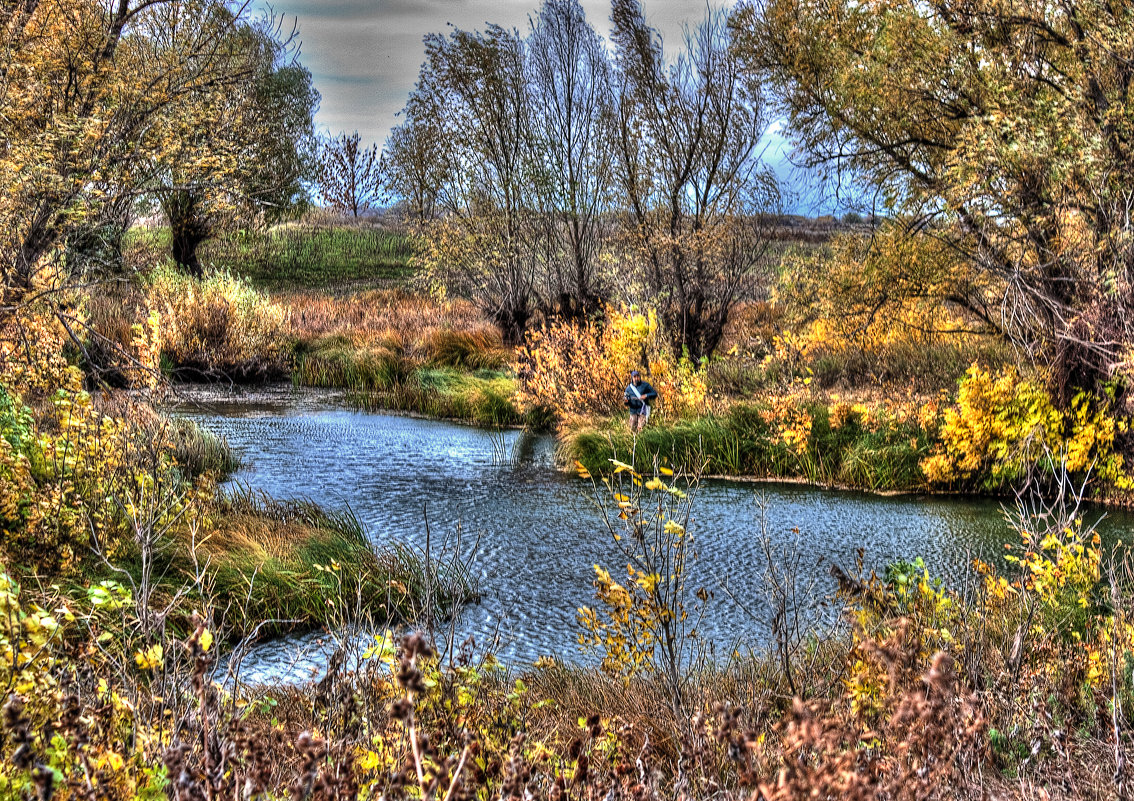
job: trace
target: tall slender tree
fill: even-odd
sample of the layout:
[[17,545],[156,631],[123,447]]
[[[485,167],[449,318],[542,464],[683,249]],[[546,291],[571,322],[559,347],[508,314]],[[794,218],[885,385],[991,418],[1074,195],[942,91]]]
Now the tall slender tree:
[[442,99],[439,92],[429,90],[419,83],[400,115],[402,122],[393,129],[384,147],[381,170],[384,189],[404,201],[408,218],[419,228],[434,220],[439,212],[440,197],[449,169],[447,160],[449,155],[448,133],[442,126],[445,116],[444,112],[433,105]]
[[[435,188],[429,189],[442,215],[422,227],[426,243],[423,259],[435,285],[473,297],[498,325],[507,343],[519,343],[537,306],[537,279],[540,260],[535,244],[539,234],[535,174],[531,163],[532,120],[524,66],[523,44],[518,32],[491,25],[484,32],[453,31],[448,37],[433,33],[425,38],[427,56],[407,118],[392,140],[422,133],[432,137],[428,145],[440,170]],[[411,165],[387,171],[396,177],[395,190],[406,196],[414,192]],[[404,147],[386,151],[392,160],[413,152]]]
[[561,314],[583,316],[596,311],[606,291],[600,282],[597,260],[611,233],[614,183],[610,61],[603,42],[587,20],[579,0],[544,0],[526,44],[531,97],[534,146],[533,156],[540,172],[541,208],[547,214],[551,244],[546,272],[547,296]]
[[341,133],[337,136],[322,140],[319,147],[319,166],[317,182],[322,199],[331,207],[356,218],[376,204],[379,198],[381,183],[381,164],[377,144],[363,145],[358,131],[351,134]]
[[732,309],[755,288],[769,243],[766,213],[778,210],[778,190],[772,173],[760,160],[757,147],[766,126],[763,99],[744,83],[741,65],[732,48],[725,15],[711,12],[703,24],[687,36],[686,50],[668,65],[657,33],[648,26],[638,0],[614,0],[613,13],[616,68],[618,178],[629,221],[629,233],[635,257],[665,327],[674,356],[709,357],[719,345]]

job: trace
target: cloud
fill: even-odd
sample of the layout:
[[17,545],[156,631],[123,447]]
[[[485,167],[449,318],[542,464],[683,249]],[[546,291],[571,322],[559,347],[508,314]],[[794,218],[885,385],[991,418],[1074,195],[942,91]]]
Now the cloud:
[[[322,99],[316,123],[333,132],[358,130],[366,141],[384,142],[417,79],[424,56],[423,38],[427,33],[447,31],[450,24],[463,29],[482,29],[488,21],[526,31],[529,18],[537,12],[540,0],[329,0],[275,0],[270,7],[288,23],[297,17],[302,48],[301,61],[310,69]],[[683,24],[697,22],[705,13],[705,5],[684,0],[645,0],[648,21],[662,32],[666,42],[679,41]],[[583,0],[584,8],[593,25],[602,33],[609,31],[609,0]]]

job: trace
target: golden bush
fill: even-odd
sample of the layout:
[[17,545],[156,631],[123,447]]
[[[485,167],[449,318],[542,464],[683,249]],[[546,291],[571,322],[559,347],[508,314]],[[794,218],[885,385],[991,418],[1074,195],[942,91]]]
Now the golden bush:
[[623,409],[624,392],[631,370],[639,369],[660,394],[657,409],[663,417],[680,417],[700,414],[707,410],[709,395],[705,367],[692,364],[688,358],[672,360],[660,335],[656,314],[651,309],[644,312],[631,307],[622,309],[608,308],[605,322],[553,321],[529,333],[521,367],[520,402],[526,405],[541,405],[554,409],[562,419],[594,414],[615,414]]
[[[147,298],[151,311],[145,326],[161,329],[160,346],[162,351],[174,364],[209,369],[254,363],[279,364],[286,361],[288,352],[287,316],[284,308],[253,288],[245,281],[226,272],[214,271],[199,279],[185,275],[172,266],[166,265],[155,269],[148,279]],[[146,344],[144,350],[152,351],[153,346],[147,339],[144,327],[136,337]]]
[[994,373],[974,363],[961,382],[956,402],[943,411],[939,431],[940,444],[935,453],[922,462],[922,470],[932,484],[954,484],[977,480],[987,489],[999,488],[1024,478],[1029,471],[1052,459],[1071,473],[1080,475],[1090,470],[1116,488],[1127,489],[1134,485],[1125,466],[1123,455],[1115,451],[1116,436],[1128,429],[1128,420],[1115,416],[1102,399],[1080,392],[1065,413],[1056,408],[1050,393],[1040,381],[1024,378],[1011,366]]

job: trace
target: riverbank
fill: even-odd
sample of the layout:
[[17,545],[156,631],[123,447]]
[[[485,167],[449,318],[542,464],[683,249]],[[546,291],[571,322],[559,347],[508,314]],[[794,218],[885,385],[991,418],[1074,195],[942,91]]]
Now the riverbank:
[[[1017,373],[1001,339],[969,330],[953,312],[935,312],[939,330],[928,331],[901,316],[891,330],[872,320],[868,332],[848,332],[816,320],[799,296],[786,291],[799,276],[789,270],[776,278],[777,302],[750,302],[737,309],[715,358],[699,365],[671,357],[655,315],[649,309],[607,308],[604,321],[549,321],[535,326],[521,347],[505,347],[497,328],[469,301],[422,293],[407,271],[398,285],[362,290],[337,263],[362,246],[328,248],[315,272],[323,277],[309,284],[282,270],[276,283],[252,284],[265,264],[283,257],[311,231],[298,226],[244,245],[259,253],[241,273],[213,272],[203,281],[187,278],[168,266],[156,268],[128,296],[92,299],[93,330],[139,355],[136,360],[178,380],[237,380],[253,383],[288,378],[298,385],[349,390],[359,408],[396,411],[487,426],[555,430],[565,467],[580,461],[591,473],[602,472],[617,454],[631,454],[640,467],[655,458],[698,466],[721,476],[794,480],[879,492],[1010,493],[1026,476],[1045,484],[1056,478],[1045,454],[1075,454],[1066,463],[1074,477],[1089,475],[1092,497],[1117,505],[1129,504],[1134,478],[1124,463],[1129,421],[1101,395],[1080,394],[1057,407],[1044,376]],[[620,400],[625,372],[640,365],[663,393],[653,424],[635,442],[622,427]],[[390,243],[368,250],[373,265],[384,248],[410,264],[411,243]],[[121,364],[101,374],[137,384],[139,368]],[[392,232],[344,229],[339,238],[396,237]],[[149,315],[140,332],[125,312],[140,308]],[[99,354],[96,336],[86,352]]]
[[[173,764],[189,788],[204,782],[205,748],[181,747],[195,723],[208,720],[210,744],[232,756],[234,768],[209,785],[219,793],[271,791],[312,782],[346,782],[352,796],[412,797],[457,786],[496,798],[517,785],[533,797],[551,797],[558,789],[598,796],[672,797],[685,785],[722,798],[800,799],[819,787],[820,797],[931,798],[1030,798],[1102,799],[1115,793],[1112,762],[1129,745],[1113,738],[1114,709],[1134,696],[1126,665],[1134,652],[1126,585],[1112,591],[1113,609],[1092,607],[1106,563],[1089,533],[1074,529],[1022,554],[1020,578],[988,568],[962,593],[943,588],[915,561],[895,564],[882,575],[844,575],[840,582],[847,627],[819,636],[809,625],[805,608],[784,598],[781,637],[765,648],[709,658],[683,649],[671,664],[661,649],[648,647],[656,585],[628,580],[619,596],[597,596],[592,609],[627,645],[609,639],[603,668],[581,668],[550,658],[508,674],[489,655],[456,660],[423,635],[395,638],[377,629],[345,634],[326,671],[297,686],[248,688],[237,684],[215,657],[216,616],[196,615],[183,635],[163,622],[149,643],[135,640],[126,652],[77,647],[142,623],[132,606],[66,603],[79,614],[47,620],[63,599],[0,581],[7,604],[27,622],[4,640],[28,660],[18,668],[0,663],[0,678],[55,686],[54,674],[66,674],[72,695],[38,692],[8,709],[8,728],[24,729],[33,754],[46,751],[36,723],[52,721],[51,762],[62,777],[83,776],[130,799],[163,793],[173,780],[156,765]],[[5,787],[34,787],[31,766],[8,762],[0,772]],[[691,584],[664,604],[697,602]],[[112,714],[116,726],[88,725]],[[618,627],[634,619],[647,628]]]
[[655,464],[688,466],[697,464],[706,473],[736,478],[800,480],[813,485],[838,486],[876,492],[928,491],[929,486],[919,464],[931,453],[936,442],[932,432],[910,417],[903,419],[879,410],[833,408],[818,399],[780,407],[767,403],[737,403],[720,414],[691,419],[653,423],[634,437],[622,419],[594,423],[586,422],[567,428],[560,433],[560,453],[564,464],[580,464],[593,474],[606,473],[613,458],[634,464],[640,471],[650,471]]
[[[172,779],[156,765],[172,765],[192,784],[212,749],[238,756],[212,790],[269,789],[327,780],[394,797],[405,788],[467,786],[495,795],[518,783],[535,797],[559,788],[670,797],[687,781],[718,795],[813,788],[845,796],[847,777],[867,776],[869,794],[891,794],[920,776],[955,793],[1051,786],[1050,776],[1075,777],[1076,792],[1105,797],[1111,772],[1096,770],[1112,752],[1113,711],[1134,697],[1126,668],[1134,648],[1122,582],[1107,596],[1105,556],[1093,534],[1062,518],[1024,528],[1015,543],[1013,572],[985,566],[962,594],[941,586],[907,548],[872,574],[841,576],[852,629],[838,636],[810,626],[807,609],[782,590],[767,601],[781,637],[762,645],[715,634],[702,618],[694,645],[757,652],[717,667],[683,652],[677,667],[682,689],[677,699],[654,625],[673,618],[673,600],[697,609],[699,584],[662,596],[660,571],[620,574],[619,543],[595,560],[567,525],[552,523],[536,496],[558,473],[519,470],[508,460],[473,453],[450,432],[442,432],[445,448],[427,449],[407,431],[408,446],[314,449],[311,442],[337,442],[350,413],[333,412],[325,434],[304,417],[295,463],[271,462],[292,491],[302,478],[328,483],[306,462],[315,454],[333,463],[336,480],[392,517],[395,487],[418,516],[428,499],[466,498],[472,475],[493,509],[478,518],[498,532],[505,480],[524,515],[515,528],[534,535],[541,550],[515,549],[516,568],[492,571],[497,581],[539,601],[549,584],[543,568],[599,593],[587,605],[603,669],[570,668],[550,659],[519,675],[502,676],[492,659],[441,663],[419,639],[394,642],[381,631],[404,574],[388,572],[358,550],[357,524],[303,507],[236,498],[215,506],[206,468],[187,486],[188,467],[234,460],[187,456],[216,446],[187,447],[183,466],[131,427],[143,413],[83,391],[73,368],[37,359],[26,364],[22,387],[36,387],[35,410],[6,398],[3,438],[5,481],[33,499],[4,525],[10,571],[0,581],[11,622],[0,635],[18,659],[0,665],[0,681],[38,690],[7,709],[9,736],[72,782],[92,781],[127,798],[165,793]],[[326,674],[299,688],[236,689],[223,671],[214,672],[216,641],[241,645],[243,635],[286,615],[318,615],[325,626],[362,625],[372,644],[355,658],[338,648]],[[672,516],[669,504],[681,496],[646,471],[604,504],[628,518],[661,502],[670,525],[654,527],[666,549],[709,535]],[[93,524],[123,578],[79,581],[73,594],[34,579],[35,575],[83,575],[83,545]],[[36,787],[32,766],[6,759],[0,780],[20,793]],[[161,576],[167,555],[190,543],[172,585],[145,581],[147,562]],[[557,620],[544,600],[538,613],[560,632],[579,632],[579,607]],[[870,532],[887,538],[886,527],[851,521],[856,548]],[[718,527],[733,549],[753,520]],[[179,747],[208,720],[208,748]],[[36,518],[34,508],[59,498],[65,514]],[[259,411],[255,442],[278,428]],[[378,621],[358,614],[360,596],[377,605]],[[249,605],[245,582],[272,590]],[[586,563],[569,571],[552,546]],[[421,476],[392,461],[400,456],[420,464]],[[800,773],[798,753],[807,753],[815,772]],[[426,566],[416,586],[431,585],[435,573]],[[413,754],[428,753],[419,781]],[[756,544],[734,559],[750,565]],[[591,572],[595,564],[614,567],[614,575]],[[145,557],[149,537],[162,546]],[[926,544],[944,539],[925,529]],[[36,556],[55,561],[31,568]]]

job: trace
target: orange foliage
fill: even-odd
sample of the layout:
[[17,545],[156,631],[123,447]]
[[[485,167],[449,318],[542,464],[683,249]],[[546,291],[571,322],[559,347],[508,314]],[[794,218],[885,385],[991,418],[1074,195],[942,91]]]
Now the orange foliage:
[[603,323],[591,321],[581,324],[565,321],[554,321],[529,333],[521,373],[520,402],[527,406],[540,405],[554,409],[562,419],[594,414],[608,415],[621,412],[630,370],[639,369],[660,394],[656,409],[667,418],[705,413],[708,403],[708,391],[704,369],[693,365],[685,358],[674,364],[660,336],[657,319],[653,312],[642,313],[633,309],[619,310],[607,309],[607,320]]

